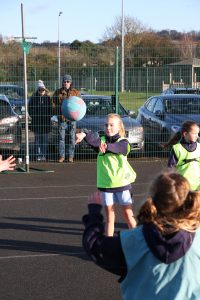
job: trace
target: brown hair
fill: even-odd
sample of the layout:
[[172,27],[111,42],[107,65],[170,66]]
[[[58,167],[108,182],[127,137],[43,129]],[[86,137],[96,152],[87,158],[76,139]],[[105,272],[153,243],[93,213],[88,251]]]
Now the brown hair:
[[154,181],[151,187],[150,192],[150,196],[141,208],[138,215],[138,224],[148,223],[152,223],[156,225],[163,234],[167,234],[175,232],[181,229],[186,230],[190,232],[194,232],[200,225],[200,191],[190,191],[190,187],[188,182],[186,178],[181,175],[176,173],[164,172],[157,177]]
[[175,135],[171,137],[167,143],[160,145],[164,148],[166,148],[175,144],[180,140],[183,135],[184,132],[189,132],[193,126],[195,126],[199,127],[199,126],[196,122],[188,120],[183,123],[181,128],[180,131],[179,131],[174,134]]
[[120,137],[125,137],[125,130],[123,122],[119,114],[111,113],[107,115],[107,119],[117,118],[119,122],[119,126],[120,128],[119,133]]

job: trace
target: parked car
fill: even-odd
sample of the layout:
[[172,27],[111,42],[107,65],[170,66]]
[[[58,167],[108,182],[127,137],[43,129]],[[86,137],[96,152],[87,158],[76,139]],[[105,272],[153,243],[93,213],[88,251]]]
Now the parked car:
[[6,95],[9,100],[11,105],[16,113],[20,116],[21,120],[25,118],[25,97],[24,88],[18,85],[6,84],[0,84],[0,94],[2,94]]
[[198,88],[185,88],[183,87],[179,88],[175,88],[171,87],[173,88],[169,88],[163,91],[162,94],[165,94],[163,95],[168,94],[200,94],[200,89]]
[[3,150],[19,151],[21,146],[21,141],[22,135],[21,124],[19,116],[15,113],[8,99],[5,95],[0,95],[0,149]]
[[200,95],[184,94],[177,95],[168,95],[152,96],[139,108],[137,117],[137,121],[141,123],[144,129],[145,143],[146,146],[152,145],[158,146],[162,143],[167,141],[172,135],[180,129],[183,122],[187,120],[192,120],[200,124]]
[[[87,108],[86,114],[84,118],[77,122],[77,131],[81,131],[81,129],[86,129],[91,130],[99,136],[104,134],[104,127],[106,116],[110,113],[115,113],[115,98],[111,96],[93,95],[81,95],[86,104]],[[124,124],[127,138],[131,146],[131,154],[136,153],[142,153],[144,146],[143,128],[140,123],[131,117],[129,112],[119,103],[118,112],[122,119]],[[50,135],[50,145],[57,145],[58,149],[58,140],[59,136],[58,131],[58,121],[57,116],[52,116],[52,129]],[[76,146],[76,154],[89,154],[94,153],[94,150],[84,141]]]

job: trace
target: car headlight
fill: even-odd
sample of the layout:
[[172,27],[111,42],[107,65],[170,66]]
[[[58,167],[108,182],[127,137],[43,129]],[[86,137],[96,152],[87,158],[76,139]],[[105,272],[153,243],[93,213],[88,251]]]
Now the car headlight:
[[136,127],[127,131],[126,129],[126,133],[128,137],[132,137],[136,135],[144,133],[143,132],[143,127]]
[[5,118],[0,120],[0,125],[8,125],[12,126],[18,121],[18,117],[12,116],[14,117]]

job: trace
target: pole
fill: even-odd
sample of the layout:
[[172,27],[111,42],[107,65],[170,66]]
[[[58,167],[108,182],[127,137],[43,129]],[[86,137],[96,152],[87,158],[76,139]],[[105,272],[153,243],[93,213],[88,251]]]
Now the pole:
[[121,31],[121,92],[124,92],[124,75],[125,77],[124,70],[124,1],[122,0],[122,14]]
[[149,91],[148,93],[149,89],[149,73],[148,66],[147,64],[146,71],[146,99],[148,99],[148,95]]
[[[25,162],[26,172],[29,172],[29,142],[28,125],[28,109],[27,92],[27,71],[26,56],[26,52],[27,51],[23,50],[23,57],[24,75],[24,82],[25,100],[25,139],[26,151]],[[23,8],[23,4],[21,4],[21,14],[22,32],[22,38],[23,42],[25,41],[24,26],[24,21]]]
[[60,17],[62,14],[62,12],[59,12],[58,19],[58,87],[60,87],[60,76],[61,78],[60,69]]
[[118,47],[116,47],[115,58],[115,63],[116,61],[115,65],[116,69],[115,70],[115,76],[116,74],[115,79],[115,93],[116,109],[116,113],[118,113],[118,80],[119,76],[118,72],[119,74],[118,67]]

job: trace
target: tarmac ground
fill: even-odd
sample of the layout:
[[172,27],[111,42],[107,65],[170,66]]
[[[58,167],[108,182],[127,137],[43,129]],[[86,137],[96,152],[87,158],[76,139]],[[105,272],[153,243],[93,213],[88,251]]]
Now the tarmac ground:
[[[82,239],[83,227],[81,219],[87,211],[87,197],[96,190],[96,162],[76,162],[72,164],[43,164],[32,166],[29,172],[0,173],[0,203],[1,207],[0,216],[0,296],[0,300],[100,300],[121,299],[120,288],[118,282],[118,277],[103,270],[89,260],[82,247]],[[133,186],[134,209],[136,213],[141,204],[145,201],[150,183],[157,173],[166,167],[166,162],[160,159],[148,161],[130,161],[137,174],[137,178]],[[127,228],[118,209],[117,209],[116,231]]]

